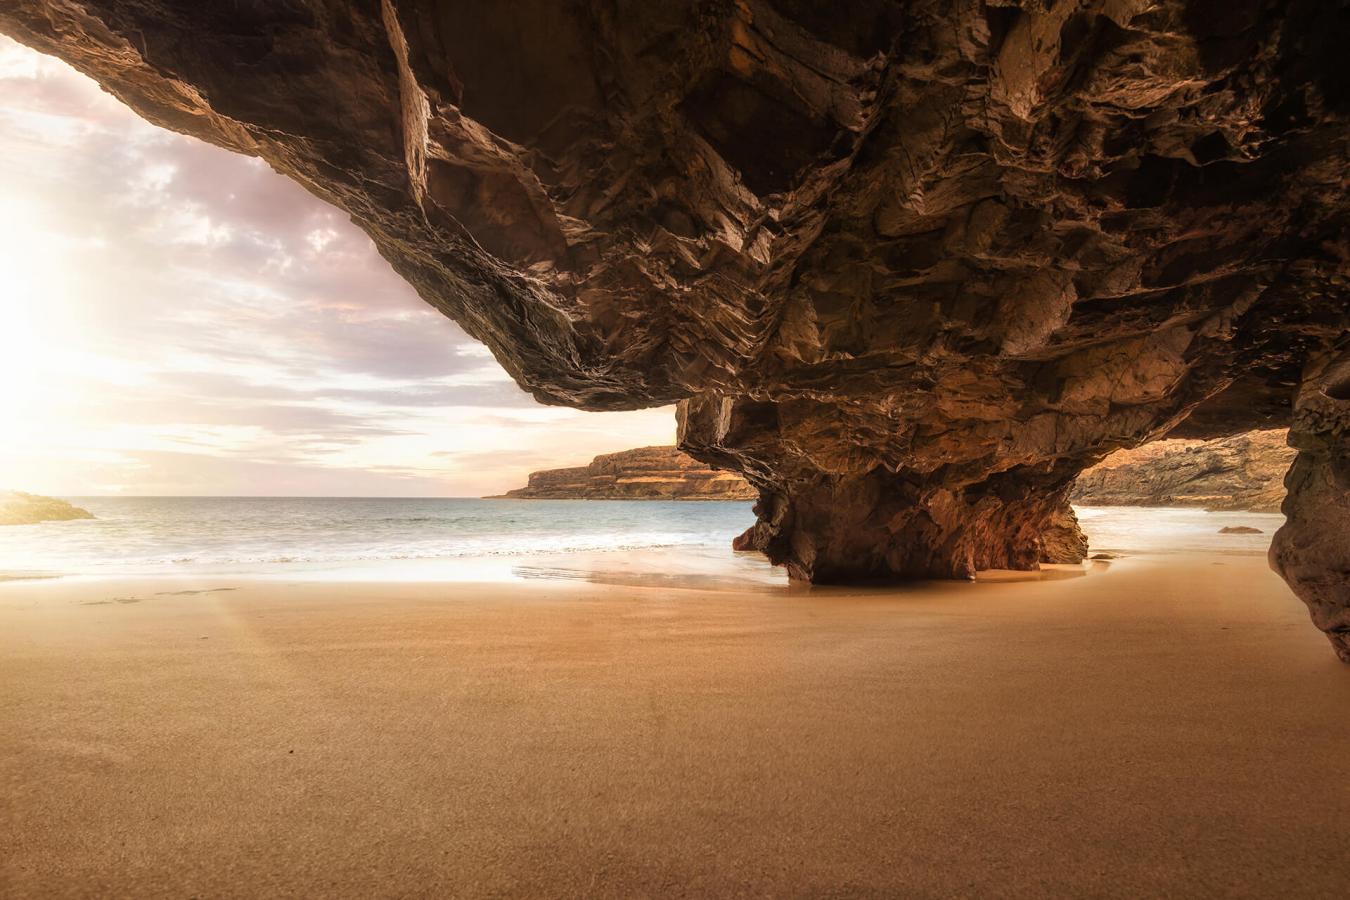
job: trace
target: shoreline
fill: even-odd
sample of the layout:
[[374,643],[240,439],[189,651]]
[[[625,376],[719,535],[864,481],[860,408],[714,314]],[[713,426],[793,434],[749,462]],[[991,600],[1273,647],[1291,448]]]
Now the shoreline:
[[1196,555],[1115,559],[1083,577],[928,583],[888,589],[722,590],[549,581],[478,584],[344,583],[202,579],[0,584],[0,771],[8,796],[0,811],[0,880],[13,897],[101,893],[146,896],[305,894],[381,896],[400,890],[455,895],[766,894],[1336,896],[1350,861],[1350,674],[1261,557]]
[[[312,531],[299,539],[271,543],[265,530],[240,534],[238,546],[214,540],[210,519],[192,521],[193,530],[151,558],[146,555],[159,535],[138,520],[110,514],[106,519],[82,523],[29,526],[26,534],[0,532],[0,558],[23,559],[26,566],[0,565],[0,582],[52,577],[87,580],[139,577],[172,578],[232,577],[259,580],[442,582],[446,583],[515,582],[556,576],[568,580],[594,575],[621,576],[620,583],[649,582],[677,585],[683,577],[696,585],[727,581],[745,586],[786,584],[786,573],[755,552],[734,552],[729,545],[742,524],[738,517],[727,523],[725,539],[692,533],[625,533],[618,528],[582,535],[523,533],[513,540],[509,516],[489,535],[496,549],[475,548],[483,534],[458,534],[453,526],[435,525],[414,548],[381,544],[378,538],[359,544],[360,519],[335,527],[332,547],[325,531]],[[1265,555],[1274,531],[1284,523],[1283,515],[1253,512],[1205,511],[1182,507],[1077,507],[1079,520],[1090,541],[1089,555],[1104,552],[1118,557],[1203,552],[1216,556]],[[128,538],[140,549],[128,558],[107,555],[106,547],[123,547]],[[1260,526],[1254,534],[1220,534],[1222,526]],[[632,508],[637,501],[605,501],[601,506]],[[686,504],[682,501],[665,504],[706,509],[718,503]],[[531,501],[524,505],[559,504],[563,501]],[[640,527],[640,523],[624,520],[625,527]],[[567,507],[593,501],[569,501]],[[192,543],[199,533],[203,544]]]
[[1089,552],[1089,557],[1077,564],[1041,563],[1038,570],[981,569],[970,581],[933,579],[898,582],[883,581],[820,585],[791,581],[782,567],[772,565],[757,551],[735,551],[722,547],[681,545],[670,547],[523,555],[492,558],[461,557],[280,563],[238,563],[128,571],[96,570],[73,572],[13,569],[0,572],[0,589],[54,583],[80,585],[155,583],[163,584],[225,581],[253,584],[353,585],[374,588],[384,585],[417,585],[450,588],[494,587],[544,582],[556,584],[581,583],[618,586],[770,593],[786,591],[853,591],[880,592],[909,589],[912,585],[981,584],[1056,580],[1100,573],[1113,564],[1134,563],[1173,564],[1188,557],[1265,559],[1267,551],[1235,548],[1200,551],[1143,552],[1114,549]]

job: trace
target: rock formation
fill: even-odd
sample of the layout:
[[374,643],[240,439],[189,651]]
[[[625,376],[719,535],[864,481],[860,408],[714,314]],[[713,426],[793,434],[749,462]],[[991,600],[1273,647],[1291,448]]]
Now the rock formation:
[[[1213,510],[1278,511],[1285,495],[1284,479],[1297,451],[1288,446],[1285,429],[1266,429],[1214,440],[1164,439],[1135,448],[1116,451],[1079,475],[1069,496],[1074,504],[1093,506],[1200,506]],[[754,500],[759,493],[738,475],[698,462],[674,446],[652,446],[599,455],[588,465],[531,472],[526,486],[505,493],[498,498],[529,499],[713,499]],[[1042,541],[1055,550],[1042,556],[1043,563],[1077,555],[1081,537],[1076,518],[1059,517],[1052,522],[1053,541],[1045,534]]]
[[1081,530],[1077,517],[1072,508],[1065,506],[1056,512],[1042,529],[1040,562],[1059,564],[1076,564],[1082,562],[1087,556],[1088,540]]
[[1289,447],[1284,429],[1271,429],[1209,441],[1169,439],[1114,453],[1079,476],[1071,493],[1072,502],[1082,505],[1200,506],[1216,510],[1278,511],[1285,495],[1283,480],[1296,451]]
[[[846,5],[790,0],[635,0],[631,3],[464,0],[238,0],[1,0],[0,30],[81,68],[152,121],[258,157],[345,210],[425,299],[484,341],[513,376],[541,401],[603,411],[679,402],[680,445],[698,459],[742,473],[761,492],[752,543],[801,579],[969,575],[980,566],[1034,567],[1075,476],[1111,451],[1166,436],[1211,437],[1286,425],[1305,367],[1335,352],[1347,326],[1349,94],[1341,56],[1350,39],[1344,0],[960,0],[862,0]],[[1321,425],[1303,433],[1288,509],[1319,508],[1323,532],[1346,534],[1344,483]],[[1282,567],[1306,600],[1320,558],[1312,547]]]
[[92,514],[63,500],[15,491],[0,491],[0,525],[19,525],[36,524],[48,521],[59,521],[95,518]]
[[510,491],[502,497],[519,499],[682,500],[753,500],[758,493],[741,477],[733,473],[716,470],[693,459],[672,446],[652,446],[596,456],[588,466],[543,470],[529,474],[528,486]]
[[1282,507],[1287,522],[1275,533],[1269,553],[1272,568],[1281,574],[1309,608],[1315,624],[1326,633],[1341,661],[1350,662],[1350,429],[1350,351],[1321,355],[1310,361],[1296,399],[1289,443],[1299,451],[1285,481],[1288,494]]

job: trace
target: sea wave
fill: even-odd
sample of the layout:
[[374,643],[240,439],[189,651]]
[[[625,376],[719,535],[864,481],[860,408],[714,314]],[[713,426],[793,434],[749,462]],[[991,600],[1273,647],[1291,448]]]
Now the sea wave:
[[471,548],[449,549],[437,552],[325,552],[297,555],[235,555],[223,554],[168,559],[152,557],[124,560],[132,565],[180,565],[225,564],[269,565],[416,560],[435,560],[532,557],[584,553],[605,553],[717,545],[700,542],[626,542],[575,543],[563,545],[545,545],[524,543],[514,548]]
[[750,518],[744,504],[615,503],[554,505],[524,504],[511,506],[468,500],[305,500],[238,498],[88,498],[96,518],[77,529],[58,522],[34,530],[0,532],[0,570],[40,567],[70,572],[190,571],[209,566],[276,566],[420,560],[497,559],[706,546],[726,547]]
[[[0,572],[57,571],[80,574],[154,572],[204,572],[210,567],[343,565],[406,561],[505,560],[516,558],[708,548],[729,556],[730,541],[754,520],[749,503],[632,501],[505,504],[471,500],[296,499],[276,498],[68,498],[98,518],[0,530]],[[1078,513],[1094,550],[1157,553],[1200,550],[1218,553],[1264,551],[1282,516],[1251,513],[1207,513],[1198,509],[1082,508]],[[1247,525],[1261,529],[1259,534],[1219,535],[1224,525]]]

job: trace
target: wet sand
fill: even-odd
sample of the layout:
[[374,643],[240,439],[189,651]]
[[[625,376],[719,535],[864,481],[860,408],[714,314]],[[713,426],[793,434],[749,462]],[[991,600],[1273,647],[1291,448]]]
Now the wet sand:
[[1343,896],[1350,867],[1350,667],[1339,664],[1298,603],[1258,556],[1209,556],[1119,559],[1085,577],[871,591],[742,592],[556,582],[510,585],[381,585],[266,582],[14,582],[0,585],[0,891],[4,896],[598,896],[743,894],[805,896]]

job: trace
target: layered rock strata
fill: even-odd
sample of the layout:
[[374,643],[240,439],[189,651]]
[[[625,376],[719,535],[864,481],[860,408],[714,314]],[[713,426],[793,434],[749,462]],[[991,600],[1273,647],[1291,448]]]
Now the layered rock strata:
[[36,524],[49,521],[62,521],[95,518],[88,511],[59,499],[15,491],[0,491],[0,525],[21,525]]
[[1080,474],[1071,493],[1072,502],[1082,505],[1198,506],[1215,510],[1278,511],[1285,496],[1284,478],[1297,452],[1287,445],[1287,432],[1282,429],[1269,429],[1210,441],[1166,439],[1134,449],[1117,451],[1097,465]]
[[733,473],[716,470],[691,458],[673,446],[652,446],[596,456],[587,466],[543,470],[529,474],[527,486],[505,493],[504,498],[518,499],[681,500],[752,500],[758,494],[744,479]]
[[700,460],[740,472],[761,492],[753,544],[806,580],[969,574],[983,565],[1034,566],[1075,475],[1113,450],[1166,436],[1209,437],[1287,425],[1304,366],[1330,351],[1347,327],[1349,99],[1341,58],[1350,30],[1344,1],[1298,0],[858,1],[847,8],[798,0],[637,0],[628,4],[422,0],[246,0],[224,4],[160,0],[1,0],[0,30],[73,63],[154,122],[256,156],[345,210],[425,299],[486,343],[509,372],[541,401],[601,411],[680,402],[680,445]]

